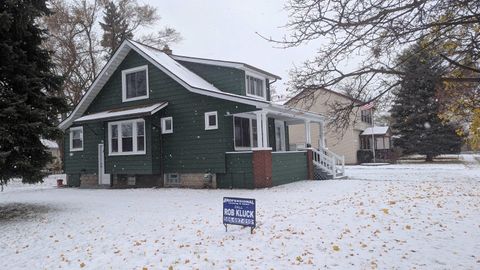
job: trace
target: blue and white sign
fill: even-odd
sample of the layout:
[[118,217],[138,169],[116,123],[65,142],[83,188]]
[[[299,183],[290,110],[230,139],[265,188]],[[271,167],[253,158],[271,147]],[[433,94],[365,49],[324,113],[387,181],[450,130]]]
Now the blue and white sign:
[[223,197],[223,222],[226,227],[227,224],[247,226],[253,229],[256,225],[256,206],[255,199],[239,198],[227,197]]

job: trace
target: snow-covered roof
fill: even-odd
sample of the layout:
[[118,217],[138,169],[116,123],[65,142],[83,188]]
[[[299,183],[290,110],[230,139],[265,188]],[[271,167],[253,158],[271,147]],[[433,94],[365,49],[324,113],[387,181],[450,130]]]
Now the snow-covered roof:
[[389,127],[387,126],[376,126],[372,127],[369,127],[364,130],[361,135],[383,135],[388,133]]
[[75,120],[74,122],[82,122],[101,119],[112,118],[124,116],[137,115],[152,115],[165,107],[169,104],[166,102],[155,103],[155,104],[139,106],[132,108],[133,107],[106,111],[92,114],[86,115]]
[[268,72],[264,70],[250,65],[245,63],[240,62],[220,60],[214,59],[201,58],[188,56],[172,55],[171,57],[176,60],[181,61],[196,63],[210,65],[229,67],[235,68],[251,72],[261,73],[265,76],[270,79],[274,79],[278,80],[282,78],[274,74]]
[[45,139],[40,139],[42,144],[46,147],[50,149],[57,149],[59,148],[58,144],[54,141],[49,140]]
[[213,85],[206,81],[202,78],[185,67],[163,52],[159,50],[153,48],[134,41],[130,41],[138,47],[142,50],[142,51],[157,62],[162,66],[174,74],[180,79],[189,85],[193,87],[207,90],[211,91],[222,92]]
[[195,93],[255,106],[260,107],[268,106],[269,101],[260,100],[252,97],[244,96],[221,91],[211,84],[185,67],[163,52],[140,43],[129,40],[124,40],[113,56],[107,63],[73,111],[59,126],[62,129],[66,129],[71,126],[74,120],[82,116],[111,76],[129,52],[133,50],[139,54],[188,90]]

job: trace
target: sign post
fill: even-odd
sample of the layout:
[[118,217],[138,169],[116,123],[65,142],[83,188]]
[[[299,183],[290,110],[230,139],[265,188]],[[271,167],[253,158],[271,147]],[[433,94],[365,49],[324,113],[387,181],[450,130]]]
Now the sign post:
[[253,231],[256,226],[256,204],[255,199],[224,197],[223,200],[223,223],[225,227],[226,231],[228,230],[227,224],[234,225],[239,225],[251,228],[251,232],[253,235]]

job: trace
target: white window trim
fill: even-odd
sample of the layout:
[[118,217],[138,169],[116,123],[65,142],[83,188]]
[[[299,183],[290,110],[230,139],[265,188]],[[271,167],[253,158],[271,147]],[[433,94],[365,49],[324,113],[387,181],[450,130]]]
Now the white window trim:
[[[141,66],[124,70],[122,70],[122,102],[126,102],[138,100],[147,99],[149,98],[149,86],[148,65],[144,65],[142,66]],[[127,98],[126,91],[126,76],[127,74],[145,70],[146,74],[146,95],[132,98]]]
[[[71,127],[70,130],[69,134],[70,138],[70,150],[71,152],[78,151],[83,151],[84,147],[84,139],[83,126],[78,126],[80,127]],[[79,130],[81,131],[81,135],[82,147],[80,148],[73,148],[73,131],[76,131],[74,130]]]
[[[161,128],[162,134],[172,134],[173,132],[173,127],[174,129],[173,122],[173,117],[165,117],[161,118]],[[172,121],[171,122],[171,128],[170,130],[166,130],[165,127],[166,127],[165,122],[168,120]]]
[[[108,136],[109,156],[119,156],[138,155],[142,155],[146,154],[146,128],[144,119],[138,118],[140,119],[136,119],[117,121],[108,123]],[[123,152],[122,145],[121,124],[126,123],[132,123],[132,144],[133,150],[138,149],[137,140],[137,122],[144,122],[144,150],[142,151]],[[112,139],[111,126],[118,125],[117,135],[118,137],[118,152],[112,152]]]
[[[205,112],[205,130],[213,130],[218,129],[218,116],[217,111],[212,111],[210,112]],[[215,125],[210,125],[209,122],[209,117],[213,115],[214,117],[215,115]]]
[[[262,100],[267,100],[266,95],[267,95],[266,80],[264,77],[259,74],[251,72],[245,72],[245,92],[247,96]],[[248,93],[248,77],[253,77],[262,81],[263,85],[263,96],[260,96]]]
[[[256,116],[254,115],[243,115],[241,116],[234,116],[233,119],[233,132],[234,142],[233,140],[234,146],[234,150],[237,151],[245,151],[250,150],[253,148],[255,148],[256,147],[251,145],[253,145],[253,140],[254,140],[252,124],[253,120],[256,120]],[[235,133],[235,119],[236,117],[241,118],[245,118],[249,119],[249,124],[250,128],[249,131],[251,147],[244,147],[243,146],[237,147],[235,144],[236,140]],[[258,141],[257,144],[258,146]]]

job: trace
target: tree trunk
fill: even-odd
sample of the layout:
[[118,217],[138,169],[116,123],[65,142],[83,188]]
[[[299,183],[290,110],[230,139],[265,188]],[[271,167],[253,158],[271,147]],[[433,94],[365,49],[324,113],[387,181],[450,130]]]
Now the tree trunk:
[[427,154],[426,157],[425,161],[428,162],[433,162],[433,158],[434,156],[430,154]]

